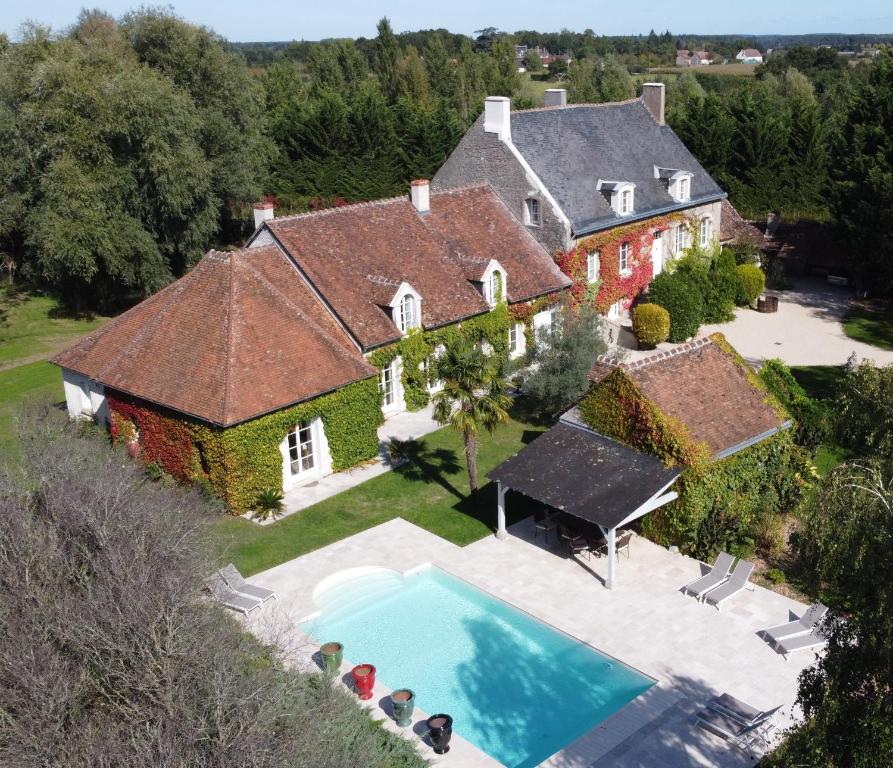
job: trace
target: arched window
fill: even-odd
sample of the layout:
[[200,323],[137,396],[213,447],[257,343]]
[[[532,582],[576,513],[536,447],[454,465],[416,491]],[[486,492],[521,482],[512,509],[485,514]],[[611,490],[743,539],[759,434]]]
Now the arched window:
[[417,325],[416,300],[412,295],[408,294],[401,299],[398,309],[398,326],[401,332],[406,332]]
[[502,274],[498,269],[494,269],[487,280],[484,287],[486,301],[492,306],[495,306],[502,297],[503,287],[503,279]]

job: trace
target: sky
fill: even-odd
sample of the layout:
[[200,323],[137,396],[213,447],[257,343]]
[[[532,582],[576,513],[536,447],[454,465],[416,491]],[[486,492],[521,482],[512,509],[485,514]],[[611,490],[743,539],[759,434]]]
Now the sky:
[[[678,3],[665,0],[560,0],[525,2],[510,0],[400,0],[377,3],[359,0],[173,0],[168,4],[184,19],[207,26],[231,41],[315,40],[327,37],[375,37],[375,24],[381,16],[389,16],[395,32],[444,27],[452,31],[471,34],[474,30],[492,26],[509,32],[524,29],[555,32],[564,27],[578,32],[590,27],[598,34],[615,35],[670,31],[676,34],[791,34],[817,32],[866,33],[893,33],[893,5],[884,0],[772,0],[687,0]],[[74,22],[81,7],[98,7],[116,16],[146,3],[142,0],[41,0],[33,5],[4,0],[0,4],[0,30],[14,38],[23,20],[34,20],[60,31]]]

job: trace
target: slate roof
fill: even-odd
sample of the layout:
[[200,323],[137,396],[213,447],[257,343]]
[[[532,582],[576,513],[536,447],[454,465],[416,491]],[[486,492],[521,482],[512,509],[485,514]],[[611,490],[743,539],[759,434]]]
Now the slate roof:
[[631,363],[624,363],[604,357],[598,358],[589,377],[597,384],[618,366],[626,373],[644,395],[666,415],[674,417],[686,425],[694,440],[706,443],[716,456],[729,455],[750,442],[767,436],[786,423],[767,401],[767,395],[751,385],[735,360],[708,338],[702,338],[665,352],[661,352]]
[[387,304],[381,281],[406,282],[421,295],[422,323],[425,328],[433,328],[489,311],[480,291],[469,281],[480,280],[491,258],[496,259],[507,271],[508,300],[515,303],[570,286],[570,282],[543,248],[513,216],[487,183],[430,193],[430,212],[420,215],[406,196],[274,219],[265,224],[323,296],[365,350],[398,340],[402,336],[382,304]]
[[52,362],[85,375],[105,385],[224,427],[319,395],[336,388],[377,374],[276,245],[232,252],[209,252],[189,273],[56,356]]
[[[511,140],[554,197],[570,221],[575,237],[625,222],[684,208],[723,198],[725,193],[701,166],[669,126],[659,126],[639,98],[624,102],[593,105],[574,105],[511,112]],[[636,184],[633,216],[617,216],[596,186],[599,179],[628,181]],[[664,184],[654,177],[654,166],[693,172],[690,200],[679,204],[669,194]]]
[[599,434],[579,423],[571,413],[562,418],[560,422],[489,473],[489,477],[510,488],[550,506],[594,523],[610,528],[615,527],[631,513],[679,476],[679,469],[667,468],[655,457],[644,454]]

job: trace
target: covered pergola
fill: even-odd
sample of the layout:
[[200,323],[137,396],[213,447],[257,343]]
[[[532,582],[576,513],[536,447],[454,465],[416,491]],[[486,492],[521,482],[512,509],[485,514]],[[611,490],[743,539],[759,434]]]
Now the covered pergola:
[[498,518],[497,537],[505,538],[505,496],[510,489],[541,503],[599,527],[607,543],[608,570],[605,586],[613,589],[616,566],[616,533],[618,529],[677,498],[677,493],[668,490],[680,474],[679,468],[668,468],[657,458],[637,451],[595,432],[580,421],[576,410],[564,414],[557,424],[491,472],[488,476],[498,484]]

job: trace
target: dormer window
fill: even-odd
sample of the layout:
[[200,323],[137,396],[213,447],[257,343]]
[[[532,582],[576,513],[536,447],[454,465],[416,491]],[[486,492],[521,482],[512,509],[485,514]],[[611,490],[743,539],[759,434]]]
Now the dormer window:
[[528,197],[525,202],[525,212],[526,224],[533,226],[541,226],[542,224],[541,205],[540,200],[534,197]]
[[502,290],[502,273],[498,270],[493,270],[484,283],[484,298],[490,306],[495,306],[501,298]]
[[691,183],[693,175],[690,171],[654,166],[655,179],[656,177],[665,183],[669,195],[677,202],[684,202],[689,200],[691,196]]
[[690,185],[691,179],[687,176],[678,180],[678,195],[677,199],[681,201],[686,201],[690,199]]
[[417,310],[417,303],[414,296],[407,294],[401,299],[397,309],[397,325],[401,332],[405,333],[418,325]]
[[608,181],[600,179],[597,184],[597,189],[604,195],[606,200],[610,205],[616,215],[621,216],[627,216],[634,213],[635,204],[634,200],[635,184],[625,181]]

